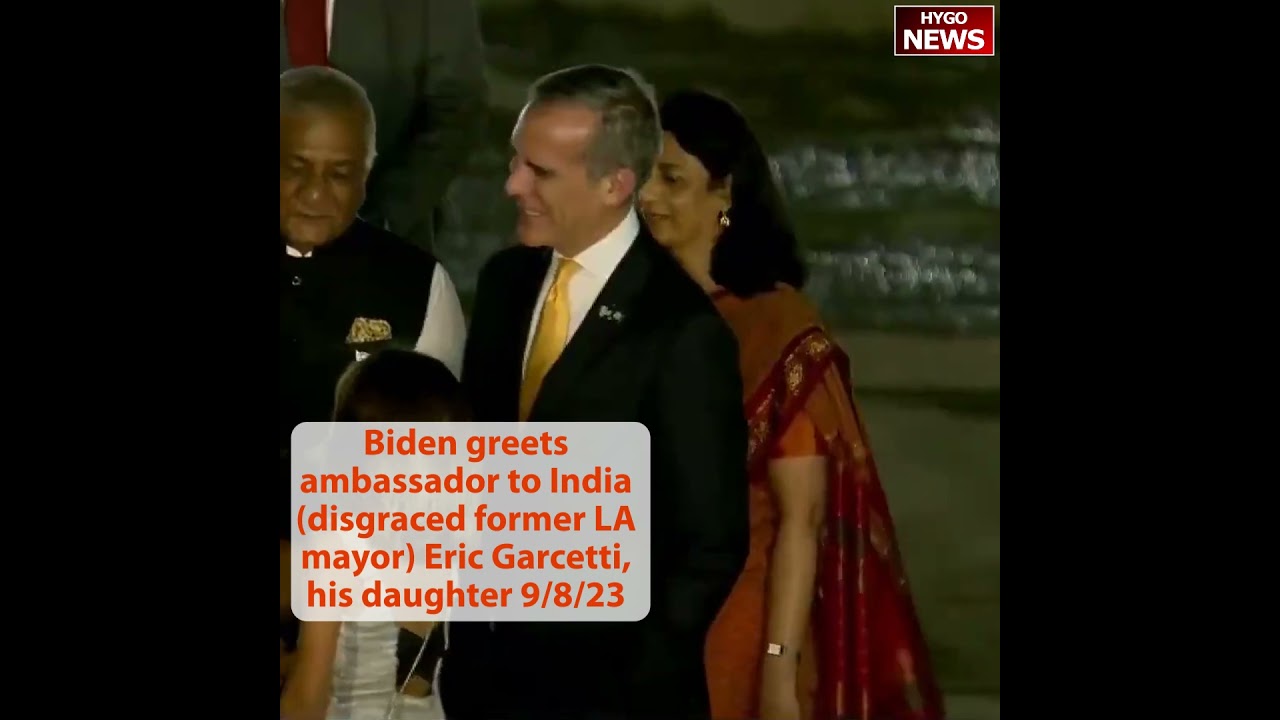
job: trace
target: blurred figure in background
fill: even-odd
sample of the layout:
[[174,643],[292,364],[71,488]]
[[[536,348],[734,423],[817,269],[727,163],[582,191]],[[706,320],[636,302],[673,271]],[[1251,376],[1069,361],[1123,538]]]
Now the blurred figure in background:
[[[433,623],[413,623],[411,628],[393,622],[304,622],[301,627],[298,650],[285,674],[279,712],[291,720],[383,720],[388,716],[403,720],[439,720],[444,716],[435,697],[417,698],[397,695],[406,674],[429,678],[438,659],[421,650],[404,659],[402,634],[430,635]],[[469,418],[460,383],[440,361],[411,351],[390,349],[375,353],[363,362],[353,363],[338,383],[333,421],[380,423],[419,422],[463,422]],[[398,704],[394,713],[388,714],[394,702]]]
[[487,101],[482,43],[474,0],[282,0],[280,26],[280,71],[314,65],[336,67],[365,87],[378,119],[377,159],[368,184],[368,197],[360,211],[363,218],[425,249],[431,249],[441,203],[449,184],[463,166],[481,128]]
[[660,107],[665,142],[654,173],[640,195],[643,217],[656,240],[668,248],[715,302],[739,340],[749,438],[751,549],[745,569],[711,631],[707,646],[708,682],[716,720],[791,719],[935,720],[943,717],[941,699],[897,550],[893,524],[851,391],[849,361],[827,332],[814,308],[799,292],[805,277],[796,241],[763,150],[741,114],[729,102],[704,92],[688,91],[672,94]]

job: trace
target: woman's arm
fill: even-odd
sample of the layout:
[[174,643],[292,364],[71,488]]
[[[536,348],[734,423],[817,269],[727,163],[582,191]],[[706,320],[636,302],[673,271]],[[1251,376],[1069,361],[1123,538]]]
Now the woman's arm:
[[767,470],[779,510],[779,527],[769,566],[766,627],[764,643],[782,646],[782,655],[765,654],[762,663],[762,716],[787,720],[795,711],[798,657],[807,636],[814,593],[820,534],[823,521],[827,488],[826,458],[821,455],[772,459]]
[[333,668],[341,622],[304,622],[301,626],[298,645],[280,702],[280,714],[290,720],[324,720],[330,698]]

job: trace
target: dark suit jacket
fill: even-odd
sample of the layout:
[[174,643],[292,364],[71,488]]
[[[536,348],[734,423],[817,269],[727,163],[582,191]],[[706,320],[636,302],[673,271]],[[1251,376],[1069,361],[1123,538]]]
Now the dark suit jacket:
[[[595,304],[547,376],[529,418],[534,421],[640,421],[651,431],[653,592],[649,616],[637,623],[498,623],[453,623],[440,681],[442,702],[451,720],[546,717],[567,720],[582,718],[707,718],[709,714],[703,655],[706,632],[743,567],[748,547],[746,435],[736,340],[706,295],[662,248],[642,232],[608,281]],[[539,290],[552,257],[550,250],[516,246],[499,252],[480,273],[462,377],[478,421],[517,421],[523,354]],[[621,322],[599,317],[601,304],[623,313]]]
[[[428,250],[432,248],[433,214],[473,146],[485,112],[487,92],[483,71],[483,51],[476,9],[473,0],[334,0],[329,57],[331,64],[363,85],[375,110],[377,125],[377,155],[361,216]],[[280,72],[289,69],[287,37],[282,9],[280,24]]]

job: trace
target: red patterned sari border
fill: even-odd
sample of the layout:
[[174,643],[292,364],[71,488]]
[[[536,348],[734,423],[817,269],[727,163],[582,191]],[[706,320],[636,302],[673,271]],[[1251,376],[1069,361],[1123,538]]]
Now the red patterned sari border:
[[823,380],[825,371],[832,362],[839,363],[843,354],[820,326],[811,326],[796,335],[785,347],[779,358],[759,382],[745,405],[749,427],[748,467],[753,476],[761,471],[768,457],[769,441],[776,428],[785,428],[804,406],[812,392]]

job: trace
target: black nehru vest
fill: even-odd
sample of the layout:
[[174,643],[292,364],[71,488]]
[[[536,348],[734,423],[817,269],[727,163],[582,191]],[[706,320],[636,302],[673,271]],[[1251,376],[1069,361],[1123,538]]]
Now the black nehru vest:
[[291,432],[298,423],[331,420],[336,381],[357,356],[387,347],[414,348],[424,324],[436,261],[430,253],[360,219],[342,236],[303,259],[289,255],[281,244],[280,297],[280,452],[283,463],[287,457]]

